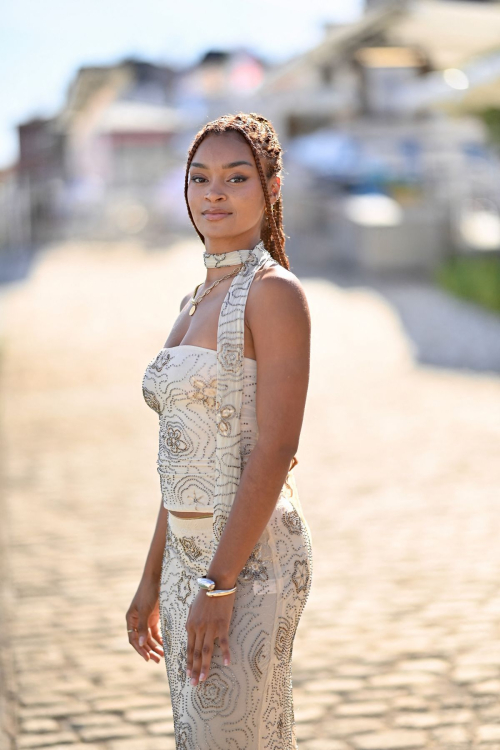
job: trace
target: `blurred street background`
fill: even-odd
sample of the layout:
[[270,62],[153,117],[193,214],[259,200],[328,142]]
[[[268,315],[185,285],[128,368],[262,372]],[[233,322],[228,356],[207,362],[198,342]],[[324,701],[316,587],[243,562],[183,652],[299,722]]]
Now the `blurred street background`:
[[271,119],[284,149],[284,225],[291,268],[304,285],[312,314],[311,380],[295,477],[313,538],[313,584],[294,645],[294,699],[300,750],[500,750],[500,2],[447,0],[308,2],[309,9],[274,1],[164,10],[155,2],[85,6],[85,17],[70,18],[57,0],[39,6],[23,0],[6,15],[2,39],[4,98],[0,118],[0,749],[174,750],[173,725],[164,664],[145,663],[128,644],[124,617],[141,575],[159,507],[156,422],[141,396],[144,368],[166,340],[183,296],[203,279],[202,246],[188,218],[183,192],[187,148],[202,124],[226,112],[256,111]]

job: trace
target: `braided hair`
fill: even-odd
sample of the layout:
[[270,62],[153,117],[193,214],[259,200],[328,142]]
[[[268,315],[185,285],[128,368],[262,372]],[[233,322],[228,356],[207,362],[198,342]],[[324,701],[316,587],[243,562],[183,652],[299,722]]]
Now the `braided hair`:
[[[209,134],[219,134],[230,131],[240,133],[249,145],[252,151],[259,174],[265,199],[265,222],[260,235],[266,249],[277,263],[289,270],[290,266],[285,250],[286,237],[284,233],[281,190],[278,199],[272,205],[267,188],[267,180],[274,175],[281,176],[283,167],[282,156],[282,148],[279,142],[277,135],[271,122],[261,115],[253,112],[248,113],[240,112],[234,115],[224,115],[206,124],[195,136],[189,148],[185,177],[185,198],[189,216],[201,240],[205,245],[205,239],[196,226],[188,202],[188,176],[191,163],[198,146]],[[266,175],[260,160],[258,156],[263,157],[266,168]]]

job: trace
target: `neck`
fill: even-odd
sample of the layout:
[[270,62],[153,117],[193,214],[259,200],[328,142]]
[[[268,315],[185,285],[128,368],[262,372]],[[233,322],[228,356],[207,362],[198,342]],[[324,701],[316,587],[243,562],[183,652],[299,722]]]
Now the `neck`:
[[215,252],[212,247],[211,253],[207,248],[202,255],[207,272],[205,283],[212,282],[227,275],[232,272],[236,272],[248,259],[252,250],[260,244],[260,239],[252,244],[237,249],[233,248]]
[[254,233],[250,235],[242,235],[235,237],[211,238],[205,236],[205,241],[204,252],[216,255],[224,253],[229,253],[238,250],[250,249],[254,247],[261,241],[260,232],[258,234]]

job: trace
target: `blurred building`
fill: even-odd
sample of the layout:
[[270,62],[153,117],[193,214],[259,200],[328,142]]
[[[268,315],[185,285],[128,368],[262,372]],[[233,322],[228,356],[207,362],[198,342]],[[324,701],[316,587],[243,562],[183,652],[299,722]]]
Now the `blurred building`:
[[[0,178],[0,247],[16,240],[37,242],[63,235],[115,236],[152,230],[161,233],[190,226],[184,199],[184,175],[187,150],[197,130],[214,117],[241,109],[260,111],[272,120],[285,149],[285,231],[302,246],[317,247],[310,259],[331,259],[371,269],[431,269],[447,254],[459,251],[497,251],[500,247],[500,194],[498,149],[490,144],[484,111],[500,112],[500,4],[465,0],[388,0],[368,3],[365,15],[354,23],[325,24],[324,38],[317,46],[274,67],[240,47],[229,51],[209,50],[194,64],[179,68],[129,58],[110,66],[85,66],[79,69],[68,89],[65,104],[52,118],[30,120],[19,125],[19,161],[12,172]],[[9,212],[17,212],[15,221],[8,222]]]
[[466,212],[490,213],[476,239],[477,248],[500,249],[500,174],[497,150],[488,143],[488,131],[480,115],[486,106],[500,106],[500,4],[464,2],[448,0],[389,1],[368,3],[366,14],[356,23],[326,26],[322,43],[271,71],[256,94],[286,144],[289,161],[289,231],[310,234],[321,230],[325,256],[376,269],[430,269],[444,256],[467,244],[460,230]]
[[188,221],[184,198],[184,172],[187,149],[197,128],[220,112],[220,108],[241,106],[248,95],[263,81],[265,65],[243,48],[228,52],[208,51],[195,64],[179,69],[128,58],[113,66],[82,66],[69,86],[64,106],[54,117],[27,121],[19,125],[19,160],[14,170],[18,192],[22,192],[28,205],[29,235],[34,242],[43,241],[55,236],[80,234],[112,236],[139,233],[147,227],[186,226]]

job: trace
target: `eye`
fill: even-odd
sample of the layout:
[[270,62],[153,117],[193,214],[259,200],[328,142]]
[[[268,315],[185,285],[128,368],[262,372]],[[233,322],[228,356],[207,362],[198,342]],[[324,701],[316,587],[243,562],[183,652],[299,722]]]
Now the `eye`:
[[[230,181],[236,180],[244,182],[248,179],[246,176],[241,175],[237,175],[231,178],[230,177]],[[192,176],[190,180],[196,184],[201,184],[197,181],[199,180],[204,181],[205,179],[204,177],[200,176]]]

